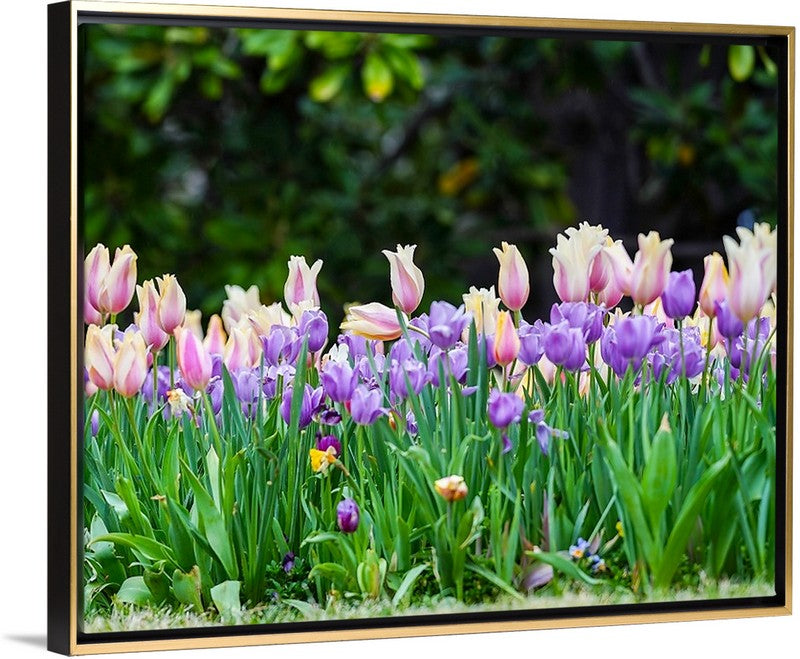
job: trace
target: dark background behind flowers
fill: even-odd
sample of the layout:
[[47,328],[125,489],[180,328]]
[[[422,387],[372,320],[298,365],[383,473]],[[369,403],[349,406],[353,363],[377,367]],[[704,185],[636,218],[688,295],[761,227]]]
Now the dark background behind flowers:
[[434,299],[458,300],[469,286],[494,284],[498,266],[490,248],[505,240],[518,244],[531,269],[532,295],[524,314],[531,319],[545,315],[555,296],[548,250],[563,227],[585,220],[604,225],[634,253],[636,233],[653,229],[676,240],[674,269],[694,268],[699,285],[703,254],[722,249],[720,236],[756,219],[775,222],[777,157],[776,72],[768,48],[745,46],[443,36],[93,25],[82,27],[85,70],[82,99],[84,244],[131,245],[139,255],[139,280],[168,272],[177,274],[192,308],[202,308],[205,317],[219,310],[226,284],[259,285],[264,303],[282,299],[288,256],[294,253],[325,261],[318,283],[322,302],[335,327],[349,301],[391,303],[387,261],[379,252],[400,243],[418,243],[416,260],[427,277],[423,309]]

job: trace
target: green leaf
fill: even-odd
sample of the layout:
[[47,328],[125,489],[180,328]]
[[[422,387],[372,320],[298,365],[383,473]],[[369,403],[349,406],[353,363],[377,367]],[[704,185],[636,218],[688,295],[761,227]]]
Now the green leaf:
[[345,63],[330,66],[321,74],[314,78],[309,85],[309,94],[312,100],[321,103],[328,102],[338,94],[351,70],[350,64]]
[[511,586],[496,575],[488,570],[474,563],[467,563],[466,569],[480,576],[489,582],[493,584],[517,600],[523,601],[524,597]]
[[753,46],[745,45],[731,45],[728,50],[728,65],[731,76],[738,82],[744,82],[752,75],[755,63],[755,50]]
[[362,81],[365,94],[374,102],[381,102],[392,92],[394,84],[394,78],[391,70],[384,59],[380,55],[375,52],[371,52],[367,56],[361,70]]
[[101,542],[111,542],[128,547],[134,551],[142,562],[154,562],[164,561],[171,566],[175,566],[174,557],[170,548],[150,538],[127,533],[110,533],[96,538],[91,541],[90,545]]
[[175,90],[175,81],[170,75],[162,74],[152,87],[143,104],[143,110],[148,119],[154,123],[162,119],[168,108]]
[[381,51],[389,65],[397,76],[403,79],[415,90],[420,90],[424,85],[424,78],[423,71],[418,58],[413,52],[404,49],[393,47],[387,45]]
[[210,593],[211,597],[224,622],[229,622],[237,620],[241,611],[240,594],[240,587],[241,585],[239,581],[225,581],[211,588]]
[[602,581],[591,577],[584,572],[574,563],[569,559],[556,553],[536,551],[527,551],[526,554],[538,560],[548,564],[556,570],[568,577],[582,581],[590,586],[600,585]]
[[161,568],[157,571],[146,569],[143,576],[145,584],[152,595],[152,600],[157,603],[163,602],[168,598],[169,594],[170,580]]
[[201,613],[203,610],[201,595],[201,580],[199,566],[194,566],[189,573],[184,573],[179,570],[175,570],[173,574],[172,585],[174,595],[179,602],[192,606],[196,612]]
[[406,594],[409,593],[420,576],[424,571],[428,569],[428,564],[422,564],[414,567],[406,572],[392,599],[392,605],[396,607],[400,605]]
[[315,565],[309,573],[309,580],[319,576],[328,579],[334,583],[337,587],[342,588],[346,584],[348,577],[347,570],[342,566],[336,563],[332,563],[328,562]]
[[125,580],[121,586],[116,596],[119,601],[140,606],[145,606],[153,602],[153,597],[142,576],[133,576]]
[[643,502],[650,521],[653,534],[658,537],[661,518],[674,491],[677,482],[678,470],[673,436],[665,414],[660,427],[655,435],[644,471],[642,479]]

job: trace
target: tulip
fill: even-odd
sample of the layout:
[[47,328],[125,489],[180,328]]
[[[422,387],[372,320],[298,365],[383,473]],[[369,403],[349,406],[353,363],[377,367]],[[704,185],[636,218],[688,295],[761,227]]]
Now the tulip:
[[416,245],[402,246],[398,244],[396,253],[386,250],[381,251],[390,262],[390,279],[394,304],[407,314],[413,313],[420,304],[424,291],[425,285],[422,271],[412,262]]
[[566,320],[556,325],[545,325],[543,344],[545,354],[552,363],[559,365],[570,371],[576,371],[582,368],[586,360],[586,344],[582,330],[574,327],[570,327]]
[[288,263],[289,273],[284,289],[285,300],[290,312],[296,306],[304,302],[309,302],[318,307],[320,303],[316,282],[316,278],[323,264],[322,260],[318,260],[309,268],[304,256],[291,256]]
[[321,451],[331,452],[336,456],[340,455],[342,452],[341,442],[333,435],[322,436],[319,432],[315,441],[316,448]]
[[202,341],[204,337],[204,334],[202,328],[202,312],[199,310],[187,310],[181,327],[185,328],[192,332]]
[[506,366],[515,360],[519,354],[520,346],[520,339],[514,326],[510,313],[507,311],[501,311],[498,316],[495,335],[494,336],[494,354],[496,363],[502,366]]
[[345,321],[340,325],[341,331],[348,331],[370,340],[393,340],[401,337],[402,329],[396,311],[380,303],[375,302],[367,304],[349,307]]
[[459,475],[452,475],[438,479],[434,483],[434,488],[437,493],[449,503],[464,499],[468,493],[468,488],[463,477]]
[[531,366],[539,362],[544,352],[542,337],[543,324],[538,320],[532,325],[524,321],[521,322],[519,331],[520,347],[518,358],[525,364]]
[[177,360],[183,381],[196,391],[205,391],[209,383],[212,373],[212,361],[211,356],[199,338],[192,331],[179,327],[176,333],[177,345]]
[[169,335],[173,335],[176,328],[182,325],[184,321],[186,312],[186,298],[175,276],[170,274],[166,274],[157,279],[159,294],[158,312],[159,322],[163,330]]
[[378,418],[386,413],[385,409],[381,407],[382,395],[380,389],[370,389],[365,385],[359,385],[354,391],[350,403],[350,412],[353,419],[358,425],[372,425]]
[[337,524],[340,530],[345,533],[353,533],[357,530],[359,523],[359,508],[355,500],[351,498],[345,498],[337,506]]
[[261,343],[265,360],[270,366],[276,366],[282,361],[285,363],[293,364],[296,360],[302,346],[297,329],[278,325],[273,325],[268,336],[261,338]]
[[719,253],[715,252],[704,257],[704,276],[699,293],[699,304],[701,309],[705,315],[711,318],[715,317],[715,303],[725,300],[728,286],[729,276],[722,257]]
[[769,262],[770,254],[768,249],[757,249],[756,245],[747,243],[737,244],[735,240],[729,236],[723,236],[723,242],[726,250],[730,272],[727,294],[727,299],[732,311],[745,323],[756,317],[770,295],[772,284],[771,275],[765,272],[765,265]]
[[603,307],[588,303],[580,302],[564,302],[560,304],[555,304],[551,307],[550,320],[551,325],[557,325],[562,322],[566,322],[570,327],[581,330],[586,343],[592,343],[600,338],[603,328],[603,320],[607,312]]
[[84,272],[84,282],[85,298],[94,310],[100,310],[100,293],[110,269],[110,258],[108,248],[101,244],[97,244],[90,252],[85,259]]
[[551,437],[562,439],[568,438],[569,434],[565,431],[550,427],[545,421],[544,416],[544,411],[540,409],[536,409],[531,411],[528,416],[528,420],[529,424],[534,425],[536,429],[537,440],[541,451],[544,455],[548,455],[550,442]]
[[615,307],[625,295],[630,293],[630,281],[633,264],[621,241],[613,241],[607,237],[605,243],[599,256],[602,260],[609,274],[606,286],[597,292],[597,301],[608,309]]
[[114,385],[114,366],[115,350],[113,342],[113,337],[116,330],[116,325],[106,325],[102,329],[96,325],[88,325],[85,341],[85,367],[87,371],[89,380],[93,385],[103,390],[111,390]]
[[635,254],[630,280],[630,294],[636,304],[643,306],[647,305],[661,295],[666,285],[672,262],[671,246],[674,242],[671,238],[662,241],[658,232],[652,231],[645,235],[640,233],[638,237],[639,251]]
[[415,394],[419,394],[423,387],[431,379],[425,364],[424,364],[412,358],[401,362],[393,361],[390,367],[390,375],[389,379],[390,389],[395,398],[404,399],[408,397],[411,390]]
[[290,326],[292,322],[292,317],[284,311],[280,302],[276,302],[268,306],[262,305],[256,309],[249,311],[245,316],[254,330],[259,336],[268,336],[273,325]]
[[562,234],[558,234],[556,247],[549,250],[553,257],[554,285],[559,298],[565,302],[587,301],[590,290],[590,275],[593,269],[595,259],[601,251],[608,231],[599,226],[592,226],[585,222],[577,228],[570,227],[565,230],[566,237]]
[[773,230],[767,222],[755,223],[752,231],[743,227],[737,227],[736,231],[743,246],[747,245],[749,249],[760,251],[765,250],[768,256],[762,264],[762,272],[771,293],[775,293],[776,289],[777,275],[777,231]]
[[358,383],[358,373],[350,365],[347,361],[337,362],[329,361],[323,369],[320,375],[321,384],[326,395],[333,401],[343,403],[349,401],[353,394]]
[[210,317],[207,328],[205,337],[203,341],[204,346],[209,353],[220,355],[224,354],[227,337],[223,326],[223,322],[219,315],[215,314]]
[[102,314],[94,307],[90,303],[85,290],[84,294],[83,311],[84,324],[89,325],[93,324],[98,325],[102,324],[103,320]]
[[143,336],[138,332],[126,332],[121,344],[114,357],[114,389],[123,396],[129,398],[139,393],[148,373],[147,356],[147,348]]
[[97,309],[102,313],[116,314],[124,310],[129,304],[135,292],[137,273],[136,263],[137,257],[128,244],[121,249],[117,248],[112,265],[105,277],[99,291]]
[[[466,312],[471,313],[475,323],[476,331],[480,334],[490,334],[495,331],[500,300],[496,295],[494,285],[488,289],[483,288],[478,289],[474,286],[470,288],[468,293],[462,296]],[[468,331],[468,327],[462,335],[462,340],[467,340],[468,336],[464,336]]]
[[[313,417],[323,406],[323,401],[324,395],[321,387],[313,388],[310,384],[306,383],[302,393],[298,415],[298,428],[302,429],[308,426],[311,422]],[[280,408],[281,415],[287,425],[291,425],[292,419],[293,386],[287,386],[283,393]]]
[[504,429],[511,425],[520,421],[524,407],[524,403],[519,397],[512,393],[504,393],[494,388],[490,393],[488,398],[487,407],[488,416],[491,423],[497,428]]
[[431,342],[435,345],[444,350],[454,347],[471,321],[471,315],[466,313],[463,305],[457,308],[453,305],[444,301],[436,301],[431,304],[428,322],[428,332]]
[[301,335],[307,336],[307,345],[308,351],[314,353],[320,351],[327,341],[329,328],[327,318],[324,312],[320,310],[307,310],[302,313],[298,328]]
[[527,301],[530,290],[530,281],[527,266],[516,245],[502,242],[501,249],[495,248],[493,250],[500,264],[498,283],[498,290],[501,299],[508,309],[518,311],[524,306]]
[[133,317],[146,343],[152,352],[159,352],[169,342],[169,334],[165,332],[160,323],[158,311],[159,305],[159,295],[152,280],[148,280],[136,288],[139,306],[139,312]]
[[250,355],[249,339],[247,334],[242,330],[234,326],[229,336],[224,350],[223,361],[229,372],[234,372],[244,368],[249,368],[253,366]]
[[669,318],[676,319],[682,319],[692,314],[695,305],[696,287],[691,269],[680,272],[671,272],[668,277],[667,284],[661,296],[662,303],[664,311]]
[[223,302],[222,314],[221,315],[226,330],[229,334],[231,330],[236,325],[251,312],[257,310],[261,305],[258,286],[253,285],[245,291],[241,286],[231,285],[226,285],[225,290],[228,298]]

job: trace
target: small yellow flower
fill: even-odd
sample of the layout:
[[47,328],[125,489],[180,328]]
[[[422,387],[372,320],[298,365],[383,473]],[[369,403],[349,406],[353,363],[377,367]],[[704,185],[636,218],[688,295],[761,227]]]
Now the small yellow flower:
[[622,538],[624,538],[624,533],[623,526],[621,520],[619,520],[616,524],[616,528],[618,535]]
[[312,470],[316,473],[325,473],[330,465],[336,463],[336,452],[335,448],[331,446],[326,451],[322,451],[315,448],[310,449],[309,452]]

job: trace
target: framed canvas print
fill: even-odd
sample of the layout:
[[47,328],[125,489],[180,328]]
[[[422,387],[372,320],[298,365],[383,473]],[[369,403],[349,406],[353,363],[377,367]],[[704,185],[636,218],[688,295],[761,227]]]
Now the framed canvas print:
[[674,24],[63,1],[49,6],[49,648],[65,655],[783,614],[791,611],[792,232],[794,27]]

